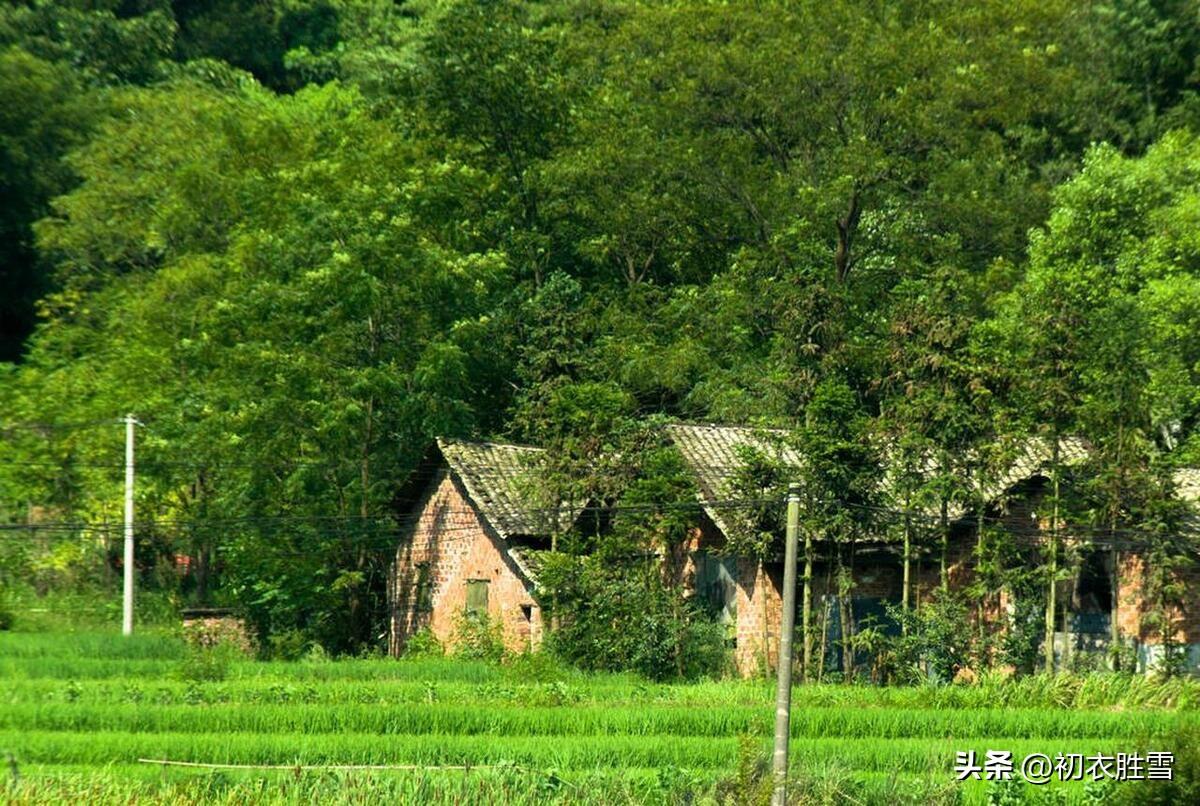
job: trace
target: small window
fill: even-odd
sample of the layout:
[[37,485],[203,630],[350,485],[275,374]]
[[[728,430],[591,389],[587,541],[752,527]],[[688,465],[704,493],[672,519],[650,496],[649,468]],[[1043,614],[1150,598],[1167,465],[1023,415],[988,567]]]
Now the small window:
[[415,590],[415,607],[418,612],[432,612],[432,591],[430,566],[428,562],[417,563],[417,576]]
[[488,596],[489,580],[467,580],[466,613],[475,616],[486,616],[488,611]]

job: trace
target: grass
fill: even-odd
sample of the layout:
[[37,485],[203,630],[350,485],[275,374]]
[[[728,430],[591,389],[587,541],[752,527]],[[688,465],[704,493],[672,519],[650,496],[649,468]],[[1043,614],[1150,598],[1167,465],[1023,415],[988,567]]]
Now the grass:
[[[589,675],[534,658],[503,666],[439,659],[364,659],[283,663],[234,660],[219,680],[187,680],[187,654],[181,640],[164,632],[125,638],[109,633],[0,633],[0,759],[11,753],[21,780],[8,776],[0,789],[0,799],[17,803],[97,802],[182,803],[466,802],[539,803],[746,802],[761,793],[761,763],[770,749],[773,691],[769,681],[719,681],[685,685],[653,684],[628,675]],[[811,802],[986,802],[998,792],[985,782],[952,783],[955,751],[1001,749],[1024,753],[1114,753],[1161,749],[1155,742],[1200,729],[1197,683],[1101,675],[1045,677],[1008,681],[985,677],[978,685],[886,689],[835,685],[797,687],[794,698],[791,751],[799,795]],[[417,765],[431,769],[367,771],[190,770],[138,763],[139,758],[261,765]],[[1066,802],[1083,802],[1091,795],[1080,784],[1043,790]],[[438,768],[466,764],[470,772]]]

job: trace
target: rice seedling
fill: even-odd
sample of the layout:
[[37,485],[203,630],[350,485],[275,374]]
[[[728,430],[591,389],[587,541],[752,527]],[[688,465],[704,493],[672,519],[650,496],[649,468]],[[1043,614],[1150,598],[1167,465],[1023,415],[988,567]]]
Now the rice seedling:
[[[0,799],[18,803],[125,801],[173,803],[360,803],[389,797],[403,802],[628,803],[718,800],[746,747],[760,760],[767,756],[772,719],[772,686],[766,680],[720,680],[684,685],[652,683],[626,675],[585,674],[542,661],[505,666],[437,658],[279,662],[233,659],[223,680],[187,680],[178,673],[186,653],[182,642],[168,634],[142,636],[128,643],[110,634],[73,633],[70,637],[0,633],[0,753],[10,753],[22,775],[6,779]],[[985,675],[975,684],[894,688],[842,685],[797,686],[794,696],[791,748],[799,785],[819,799],[842,795],[865,802],[922,803],[960,797],[971,803],[1001,797],[984,782],[953,783],[952,766],[957,751],[1001,749],[1015,753],[1114,753],[1152,750],[1144,745],[1200,729],[1197,682],[1112,675],[1037,675],[1016,681]],[[138,759],[267,766],[268,768],[182,770]],[[332,770],[320,765],[401,765],[405,770]],[[1083,796],[1081,786],[1062,787],[1064,803]]]

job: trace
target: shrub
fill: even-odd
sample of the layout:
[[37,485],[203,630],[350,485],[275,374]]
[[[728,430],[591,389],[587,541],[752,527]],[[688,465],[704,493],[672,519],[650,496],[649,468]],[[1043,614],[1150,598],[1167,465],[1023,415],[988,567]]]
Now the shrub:
[[1161,736],[1146,737],[1140,744],[1147,749],[1168,750],[1174,754],[1173,775],[1171,781],[1157,780],[1152,782],[1136,781],[1126,782],[1118,785],[1110,800],[1113,803],[1134,806],[1149,806],[1153,805],[1174,806],[1189,803],[1200,803],[1200,726],[1189,725],[1165,739]]
[[901,682],[917,683],[926,677],[925,670],[940,682],[951,682],[959,670],[967,666],[971,654],[972,639],[968,608],[956,595],[939,591],[918,609],[911,609],[906,612],[896,605],[887,605],[888,614],[901,625],[902,633],[887,640],[887,652],[891,661],[891,674]]
[[542,683],[555,682],[570,676],[571,670],[563,664],[561,660],[552,653],[545,651],[519,653],[509,658],[509,666],[514,676],[519,679]]
[[273,634],[269,637],[269,655],[272,659],[292,661],[301,659],[309,650],[312,644],[304,633],[298,630],[289,630]]
[[734,804],[741,806],[765,806],[770,803],[773,789],[769,760],[762,750],[758,741],[752,736],[745,734],[739,736],[737,763],[734,775],[717,782],[714,788],[714,794],[718,802]]
[[189,622],[184,626],[183,633],[186,649],[185,654],[180,664],[179,675],[182,679],[190,681],[219,681],[225,679],[232,662],[249,656],[253,650],[252,644],[240,620],[231,618],[207,618]]
[[1008,625],[999,642],[999,662],[1012,667],[1018,674],[1031,674],[1038,668],[1042,659],[1042,648],[1045,636],[1044,621],[1044,593],[1043,582],[1034,570],[1011,569],[1006,572],[1013,610]]
[[219,643],[212,646],[189,645],[178,669],[178,676],[185,681],[200,682],[212,682],[224,680],[233,661],[245,656],[234,646],[227,643]]
[[473,660],[481,660],[496,663],[503,658],[505,650],[500,624],[494,622],[485,614],[471,613],[464,611],[456,617],[453,639],[454,655],[459,658]]
[[419,630],[409,637],[405,643],[403,653],[405,657],[416,658],[441,657],[444,653],[444,648],[430,629],[426,627]]
[[611,671],[634,671],[655,680],[674,678],[690,679],[723,674],[729,662],[724,627],[706,614],[678,590],[665,584],[656,563],[641,561],[618,563],[595,557],[572,557],[560,555],[546,559],[541,580],[549,593],[542,597],[557,607],[558,627],[547,640],[552,650],[568,662],[585,669]]

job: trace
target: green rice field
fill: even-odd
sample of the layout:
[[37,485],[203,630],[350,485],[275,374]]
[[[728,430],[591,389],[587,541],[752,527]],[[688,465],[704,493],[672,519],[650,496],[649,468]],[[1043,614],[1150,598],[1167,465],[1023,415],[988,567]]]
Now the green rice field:
[[[5,760],[0,801],[16,803],[374,803],[746,803],[760,798],[773,721],[773,685],[765,680],[666,685],[618,675],[584,675],[535,656],[499,666],[441,658],[274,662],[237,659],[199,680],[182,642],[164,633],[124,638],[110,633],[0,633],[0,760]],[[1161,682],[1111,675],[1087,677],[1034,677],[1013,683],[986,679],[980,685],[906,688],[824,685],[795,688],[790,758],[798,780],[795,802],[924,803],[1050,802],[1083,803],[1107,799],[1112,791],[1079,783],[1004,789],[985,781],[955,782],[952,770],[956,751],[1011,750],[1018,759],[1029,753],[1104,753],[1156,751],[1200,728],[1200,686],[1187,680]],[[164,766],[163,761],[229,766]]]

